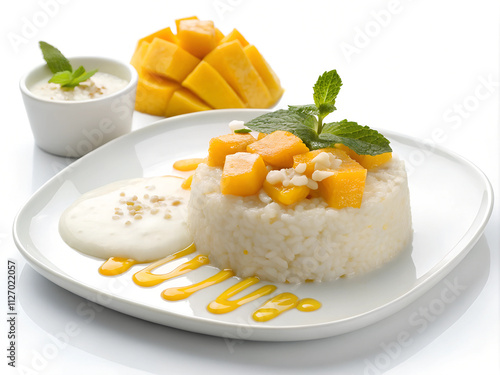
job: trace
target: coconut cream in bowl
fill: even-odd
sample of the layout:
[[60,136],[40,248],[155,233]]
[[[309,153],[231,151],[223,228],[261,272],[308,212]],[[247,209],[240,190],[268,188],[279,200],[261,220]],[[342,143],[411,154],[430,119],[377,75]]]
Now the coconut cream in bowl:
[[77,57],[68,59],[74,69],[82,66],[88,71],[98,69],[97,73],[74,88],[66,88],[56,83],[48,83],[53,75],[46,63],[35,68],[23,77],[20,82],[20,88],[27,113],[36,144],[43,150],[56,155],[68,157],[80,157],[113,139],[130,132],[131,128],[135,102],[135,96],[138,78],[136,70],[130,65],[113,59],[101,57]]

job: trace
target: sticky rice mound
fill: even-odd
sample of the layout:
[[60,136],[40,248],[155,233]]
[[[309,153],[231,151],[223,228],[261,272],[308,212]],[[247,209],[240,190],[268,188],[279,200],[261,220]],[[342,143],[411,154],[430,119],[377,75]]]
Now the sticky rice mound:
[[329,207],[322,198],[305,199],[291,206],[284,206],[271,200],[263,190],[257,195],[246,197],[221,194],[220,185],[222,169],[200,164],[195,173],[191,187],[191,195],[188,208],[188,224],[199,253],[209,256],[211,262],[222,269],[230,268],[240,277],[258,276],[262,281],[298,283],[309,281],[328,281],[343,277],[362,274],[379,267],[393,258],[409,245],[412,235],[412,227],[409,192],[404,162],[395,156],[391,161],[368,171],[361,208],[348,207],[339,209]]

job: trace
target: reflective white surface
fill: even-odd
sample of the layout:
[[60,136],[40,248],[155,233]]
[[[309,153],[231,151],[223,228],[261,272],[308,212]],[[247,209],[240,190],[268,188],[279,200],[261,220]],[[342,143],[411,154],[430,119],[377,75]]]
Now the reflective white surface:
[[[241,307],[232,313],[216,315],[206,311],[207,304],[228,288],[241,280],[236,277],[199,292],[185,300],[170,303],[159,297],[165,288],[194,284],[215,274],[217,270],[209,265],[150,288],[140,288],[132,282],[131,275],[147,266],[141,264],[116,277],[105,277],[95,272],[104,261],[75,251],[63,242],[58,230],[59,219],[63,211],[84,193],[99,187],[125,178],[148,177],[175,173],[172,167],[173,162],[183,157],[204,157],[210,138],[226,133],[231,120],[247,121],[267,112],[259,110],[223,110],[193,114],[162,120],[108,144],[75,162],[53,178],[34,194],[20,212],[14,224],[14,237],[21,252],[35,269],[61,287],[115,310],[150,321],[195,332],[231,338],[270,341],[296,341],[322,338],[346,333],[366,326],[387,317],[415,300],[448,274],[478,241],[491,214],[493,199],[490,183],[481,171],[464,159],[437,147],[427,149],[425,143],[383,130],[395,153],[408,164],[413,226],[413,240],[411,245],[392,261],[375,271],[361,276],[323,283],[294,285],[277,284],[277,292]],[[291,311],[265,323],[254,322],[250,315],[270,297],[283,292],[291,292],[302,298],[314,298],[323,304],[319,310],[308,313]],[[425,152],[427,160],[417,170],[411,165],[412,155]],[[170,271],[194,256],[188,256],[154,272],[159,273]],[[451,290],[443,294],[443,303],[455,299],[459,286],[450,286]],[[253,290],[269,283],[262,282],[248,290]],[[126,177],[119,165],[126,165]],[[242,330],[249,332],[244,336],[240,335]],[[194,141],[189,134],[197,134]]]
[[[305,342],[273,343],[252,342],[210,337],[169,328],[133,318],[93,304],[56,286],[39,275],[27,264],[16,249],[11,236],[11,226],[16,213],[34,191],[72,161],[47,154],[35,147],[18,88],[18,80],[27,70],[40,63],[39,39],[58,46],[66,55],[101,55],[129,61],[137,39],[164,26],[171,19],[196,14],[205,19],[213,19],[225,33],[236,27],[261,51],[278,73],[287,91],[278,106],[311,102],[311,85],[322,71],[336,67],[344,82],[332,120],[348,119],[413,136],[450,149],[470,160],[486,173],[498,194],[499,151],[498,116],[499,90],[498,25],[499,3],[492,1],[463,2],[399,1],[314,2],[214,1],[168,1],[76,2],[43,1],[9,2],[0,13],[3,84],[2,97],[3,133],[0,163],[3,214],[0,220],[0,239],[5,273],[7,258],[16,259],[18,267],[17,365],[22,367],[10,373],[73,374],[101,373],[116,374],[204,373],[351,374],[444,374],[499,374],[499,225],[498,206],[478,243],[450,274],[427,293],[396,314],[371,326],[342,336]],[[112,37],[102,38],[104,27],[75,28],[76,18],[114,29]],[[134,120],[134,129],[142,128],[156,119],[136,113]],[[7,346],[7,326],[4,322],[2,345]],[[0,364],[2,370],[8,369],[5,357]],[[6,278],[2,276],[1,288],[6,291]]]

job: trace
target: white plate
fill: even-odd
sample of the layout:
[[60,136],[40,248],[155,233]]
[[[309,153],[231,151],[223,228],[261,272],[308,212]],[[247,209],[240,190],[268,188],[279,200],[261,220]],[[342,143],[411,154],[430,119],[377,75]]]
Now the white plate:
[[[234,278],[196,293],[184,301],[167,302],[159,295],[165,288],[195,283],[215,273],[209,265],[151,288],[139,287],[130,280],[133,273],[145,266],[137,265],[124,274],[113,277],[102,277],[97,270],[103,261],[82,254],[68,247],[60,238],[57,227],[59,217],[63,210],[82,193],[113,181],[135,177],[171,174],[173,161],[189,157],[205,157],[210,137],[228,132],[228,122],[236,119],[246,121],[266,112],[262,110],[220,110],[182,116],[163,120],[115,140],[76,161],[49,181],[37,191],[20,211],[14,223],[13,234],[20,252],[39,273],[58,285],[76,294],[121,312],[150,321],[190,331],[238,339],[277,341],[305,340],[333,336],[367,326],[396,312],[426,292],[456,266],[478,240],[491,214],[493,199],[491,187],[483,173],[463,158],[438,148],[431,148],[420,141],[390,132],[382,132],[388,137],[395,152],[406,161],[409,177],[414,233],[413,245],[392,262],[365,276],[321,284],[279,285],[277,292],[290,291],[302,298],[309,297],[319,300],[323,306],[315,312],[289,311],[264,324],[253,321],[251,313],[268,298],[264,297],[227,314],[213,315],[206,310],[207,304],[237,280]],[[251,289],[262,286],[263,281]]]

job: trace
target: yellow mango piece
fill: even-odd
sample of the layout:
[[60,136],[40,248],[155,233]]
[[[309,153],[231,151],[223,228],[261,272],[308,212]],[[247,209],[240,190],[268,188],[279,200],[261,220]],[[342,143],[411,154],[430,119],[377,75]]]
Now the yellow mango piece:
[[185,179],[181,185],[182,188],[186,190],[190,190],[193,178],[194,175],[191,175]]
[[165,112],[165,117],[170,117],[183,114],[201,111],[213,109],[205,103],[199,98],[194,94],[188,90],[184,88],[180,88],[179,90],[175,91],[168,103]]
[[141,41],[138,45],[130,61],[130,64],[135,68],[139,75],[140,74],[142,73],[142,63],[146,54],[148,50],[149,46],[150,43],[146,41]]
[[197,95],[209,105],[214,108],[218,109],[229,108],[245,108],[245,105],[231,87],[227,83],[221,75],[210,65],[206,61],[201,61],[191,73],[186,78],[182,83],[183,86],[189,89]]
[[278,185],[273,185],[266,180],[263,184],[263,188],[266,193],[276,202],[280,203],[284,205],[290,205],[298,202],[306,198],[310,194],[310,189],[306,186],[293,186],[285,187],[280,184]]
[[175,21],[177,32],[179,32],[180,27],[180,23],[185,20],[198,20],[200,19],[196,16],[192,16],[188,17],[177,19]]
[[260,155],[243,152],[227,155],[225,163],[223,168],[221,180],[221,193],[227,195],[248,196],[257,194],[262,187],[267,174],[267,169],[265,163]]
[[277,168],[288,168],[292,167],[294,162],[293,157],[295,155],[304,153],[310,151],[300,138],[289,132],[285,131],[276,131],[269,134],[263,138],[247,146],[247,152],[260,154],[267,164]]
[[186,77],[196,66],[200,61],[199,59],[185,51],[177,45],[159,38],[155,38],[150,44],[148,50],[143,59],[143,67],[151,72],[178,82],[182,82]]
[[264,82],[269,91],[272,98],[272,104],[274,104],[280,99],[283,94],[284,90],[281,85],[280,81],[278,77],[267,62],[254,45],[248,45],[244,47],[244,51],[247,56],[258,73]]
[[390,152],[377,155],[374,156],[370,155],[361,155],[357,154],[354,150],[350,149],[349,147],[342,144],[336,144],[335,147],[344,151],[353,159],[355,160],[365,168],[370,169],[377,167],[391,160],[392,158],[392,153]]
[[215,32],[217,44],[219,44],[222,39],[224,38],[224,34],[217,28],[215,28]]
[[239,152],[245,152],[248,145],[256,141],[256,140],[251,134],[228,134],[213,138],[212,138],[209,143],[207,162],[208,165],[213,167],[217,166],[221,168],[225,163],[226,156],[232,154]]
[[173,43],[177,43],[177,39],[170,27],[168,27],[163,29],[149,35],[143,38],[141,38],[138,42],[138,46],[144,41],[151,43],[155,38],[159,38]]
[[179,46],[197,58],[201,59],[217,46],[217,42],[215,30],[213,21],[189,20],[184,20],[180,22],[177,37],[179,41]]
[[268,89],[260,76],[244,52],[242,47],[239,41],[234,40],[230,42],[221,44],[209,53],[204,59],[208,63],[221,74],[221,75],[246,104],[252,108],[268,108],[273,102],[271,95]]
[[184,159],[174,162],[173,167],[175,169],[179,171],[190,171],[195,170],[198,166],[200,164],[206,162],[206,158],[192,158],[188,159]]
[[233,29],[232,31],[219,41],[219,44],[227,43],[235,40],[239,41],[242,47],[246,47],[249,43],[237,29]]
[[354,160],[349,157],[344,151],[338,149],[328,148],[327,151],[333,154],[343,162],[339,168],[335,170],[333,175],[323,180],[318,182],[320,194],[330,207],[338,209],[349,207],[359,208],[362,202],[367,172],[367,170]]
[[309,151],[305,153],[298,154],[293,156],[293,168],[296,168],[299,164],[306,163],[306,169],[303,173],[309,178],[311,178],[313,173],[315,170],[315,163],[311,161],[322,152],[329,152],[330,149],[319,149],[317,150]]
[[178,83],[146,73],[142,73],[139,77],[136,94],[135,109],[140,112],[146,113],[157,116],[164,116],[168,103],[174,92],[181,87]]

